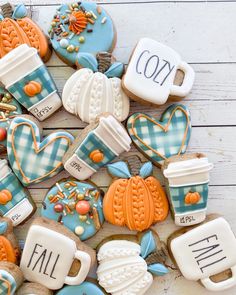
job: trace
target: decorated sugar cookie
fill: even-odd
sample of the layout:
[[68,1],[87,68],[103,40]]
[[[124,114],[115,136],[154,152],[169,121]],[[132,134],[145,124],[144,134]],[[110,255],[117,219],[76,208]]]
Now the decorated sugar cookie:
[[89,123],[95,120],[95,118],[105,112],[113,114],[120,122],[126,119],[129,113],[129,99],[123,91],[121,87],[121,80],[118,78],[122,75],[123,69],[123,64],[118,62],[114,62],[110,53],[105,52],[97,53],[97,59],[92,54],[84,53],[79,53],[78,58],[80,65],[84,67],[73,74],[67,81],[64,87],[62,97],[63,105],[67,111],[80,117],[82,121]]
[[84,281],[96,259],[96,254],[94,250],[80,241],[78,237],[60,223],[41,217],[35,219],[30,227],[27,235],[23,252],[20,264],[21,269],[27,281],[41,284],[47,288],[53,290],[59,290],[64,284],[71,285],[79,285]]
[[41,130],[38,122],[32,117],[28,116],[29,117],[17,117],[13,119],[8,130],[7,149],[9,161],[14,172],[24,186],[28,186],[32,184],[40,182],[52,177],[58,173],[63,169],[62,158],[75,138],[70,133],[63,131],[59,131],[52,133],[41,141],[41,136],[42,130]]
[[53,292],[47,288],[40,284],[36,283],[26,283],[28,282],[24,283],[23,284],[18,290],[16,294],[17,295],[53,295]]
[[16,291],[22,283],[23,283],[24,279],[22,272],[18,266],[10,262],[8,262],[0,261],[0,294],[5,295],[14,295]]
[[1,58],[18,46],[22,44],[26,44],[37,49],[40,56],[45,62],[49,59],[51,55],[51,51],[49,47],[47,38],[42,31],[31,19],[27,17],[27,11],[26,7],[22,4],[17,5],[14,9],[9,2],[1,6],[2,14],[0,20],[0,56]]
[[41,211],[41,215],[50,219],[53,219],[60,222],[71,230],[83,240],[85,240],[93,236],[101,227],[104,220],[102,205],[102,200],[103,192],[95,185],[89,182],[80,182],[72,178],[68,178],[56,183],[48,192],[43,202],[43,205]]
[[40,121],[44,120],[53,114],[57,109],[61,107],[62,103],[55,84],[47,68],[40,58],[35,48],[30,47],[26,44],[22,44],[11,51],[0,60],[0,80],[13,97]]
[[95,54],[101,51],[106,51],[111,52],[115,46],[116,36],[114,27],[111,18],[102,7],[90,2],[83,1],[81,2],[76,2],[69,4],[63,4],[57,9],[53,16],[49,30],[49,35],[54,49],[58,56],[69,65],[73,66],[78,64],[78,53],[82,52]]
[[109,114],[105,114],[98,118],[95,122],[90,124],[84,129],[82,134],[78,136],[63,158],[64,167],[71,175],[80,180],[88,179],[91,176],[102,167],[110,162],[123,152],[129,152],[131,141],[127,133],[122,124],[111,115]]
[[81,285],[73,286],[66,286],[56,293],[56,295],[83,295],[87,294],[101,295],[105,295],[106,293],[99,287],[94,283],[93,282],[85,281],[87,282],[83,282]]
[[7,218],[0,217],[0,261],[5,261],[17,264],[19,262],[20,254],[20,250],[18,241],[13,232],[13,226],[11,220]]
[[109,173],[116,178],[109,187],[107,193],[105,194],[103,207],[105,218],[107,221],[115,225],[126,226],[131,230],[142,231],[148,229],[151,225],[163,220],[168,216],[169,207],[166,195],[159,181],[152,175],[153,169],[151,162],[147,162],[141,165],[140,160],[136,157],[129,157],[128,162],[130,167],[128,167],[127,163],[122,161],[107,165]]
[[138,149],[156,165],[160,167],[164,162],[165,160],[174,155],[180,155],[185,153],[190,139],[191,131],[191,123],[189,110],[185,106],[178,104],[173,104],[164,111],[160,120],[151,117],[143,113],[135,113],[129,117],[127,124],[127,130],[133,142]]
[[201,222],[205,220],[207,207],[208,195],[209,173],[213,166],[213,164],[209,163],[208,158],[203,154],[198,153],[194,154],[187,154],[179,156],[173,156],[166,160],[162,168],[166,181],[166,185],[173,215],[176,225],[185,226],[193,225]]
[[[129,62],[126,73],[123,78],[122,82],[124,90],[128,96],[135,100],[145,103],[150,103],[156,105],[160,105],[165,104],[169,96],[184,97],[189,93],[193,85],[195,75],[193,70],[186,62],[182,60],[178,53],[169,47],[154,40],[147,38],[142,38],[135,47]],[[184,73],[184,77],[181,82],[180,86],[173,84],[178,70],[182,71]]]
[[165,248],[161,243],[157,235],[153,231],[148,231],[135,238],[134,236],[124,235],[113,236],[102,242],[102,246],[99,248],[97,256],[99,266],[97,270],[98,282],[109,294],[114,295],[124,294],[141,295],[147,291],[153,282],[153,276],[162,276],[169,272],[165,265],[166,257],[167,259]]
[[205,288],[211,291],[222,291],[230,288],[236,285],[236,254],[235,250],[236,246],[236,238],[227,221],[222,217],[209,217],[207,221],[197,226],[181,229],[173,233],[168,240],[168,247],[174,259],[182,274],[186,279],[194,281],[200,281]]

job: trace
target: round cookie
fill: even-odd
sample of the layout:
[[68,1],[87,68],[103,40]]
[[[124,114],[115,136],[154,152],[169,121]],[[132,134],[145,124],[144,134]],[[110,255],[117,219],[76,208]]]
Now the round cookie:
[[80,285],[74,286],[66,286],[56,293],[56,295],[79,295],[92,294],[101,295],[105,295],[104,291],[103,291],[95,284],[91,282],[87,282],[87,281]]
[[36,283],[32,283],[26,282],[28,283],[24,283],[17,292],[16,295],[48,295],[52,295],[53,293],[52,291],[40,284]]
[[75,180],[71,178],[64,179],[54,185],[48,192],[44,200],[41,211],[41,215],[50,219],[61,222],[63,224],[77,235],[79,236],[81,240],[86,240],[96,234],[96,233],[101,227],[104,221],[102,205],[102,196],[103,192],[95,185],[90,182],[84,182]]
[[55,51],[60,58],[69,65],[73,66],[77,65],[77,56],[78,52],[85,52],[95,54],[101,51],[112,51],[115,45],[116,35],[112,20],[103,8],[91,2],[73,2],[75,3],[61,5],[56,11],[51,22],[51,25],[48,32],[51,40],[52,45]]

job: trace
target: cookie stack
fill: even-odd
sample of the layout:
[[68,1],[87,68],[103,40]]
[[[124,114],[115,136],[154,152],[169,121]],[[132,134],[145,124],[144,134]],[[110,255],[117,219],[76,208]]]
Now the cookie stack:
[[[14,7],[10,4],[2,4],[0,20],[0,81],[4,86],[0,91],[0,146],[2,155],[7,154],[7,159],[0,159],[0,294],[70,295],[77,294],[101,295],[105,294],[120,295],[142,295],[149,289],[155,276],[163,276],[172,271],[171,263],[175,264],[186,279],[200,282],[207,290],[222,291],[236,285],[235,273],[236,257],[236,239],[227,221],[219,215],[207,215],[207,207],[210,172],[214,167],[205,154],[187,152],[191,134],[191,116],[187,107],[177,102],[169,106],[158,119],[141,112],[131,114],[129,98],[154,109],[170,100],[178,100],[188,95],[192,88],[195,75],[193,69],[172,49],[152,39],[142,38],[136,45],[126,68],[111,55],[116,43],[116,32],[111,18],[103,8],[92,2],[76,2],[58,7],[51,21],[48,33],[50,42],[38,26],[27,15],[27,8],[22,4]],[[67,131],[58,130],[43,138],[40,123],[55,113],[62,106],[70,113],[89,125],[76,138]],[[50,58],[52,48],[61,60],[77,70],[66,82],[61,98],[55,83],[44,62]],[[114,235],[100,240],[95,250],[88,246],[85,241],[94,236],[102,227],[105,222],[134,231],[124,235]],[[36,211],[36,205],[27,188],[44,181],[54,177],[55,183],[46,194],[36,218],[32,217]],[[151,226],[166,220],[170,209],[175,225],[182,227],[168,237],[167,246]],[[113,179],[106,193],[89,178],[103,167]],[[28,220],[30,224],[26,237],[21,246],[14,233],[14,229]],[[159,168],[165,180],[165,189],[156,176],[154,166]],[[67,177],[61,179],[57,175],[63,170],[67,171]],[[126,156],[133,144],[133,156]]]

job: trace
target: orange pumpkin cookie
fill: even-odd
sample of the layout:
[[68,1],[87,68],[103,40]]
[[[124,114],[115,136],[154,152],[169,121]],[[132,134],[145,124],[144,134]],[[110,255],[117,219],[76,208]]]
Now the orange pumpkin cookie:
[[[118,179],[114,180],[107,192],[104,198],[103,207],[105,218],[107,221],[115,225],[126,226],[131,230],[142,231],[149,228],[153,224],[159,221],[163,221],[168,215],[169,207],[166,195],[160,183],[155,177],[151,176],[153,168],[151,162],[144,163],[140,169],[135,168],[135,172],[133,168],[133,175],[131,175],[129,168],[126,162],[121,161],[108,165],[108,170],[110,174]],[[133,165],[133,164],[129,158],[130,169]],[[131,159],[137,160],[137,157]]]

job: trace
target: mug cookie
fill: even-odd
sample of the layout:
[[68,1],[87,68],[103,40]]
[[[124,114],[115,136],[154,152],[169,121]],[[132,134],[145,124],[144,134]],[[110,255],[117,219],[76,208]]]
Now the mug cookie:
[[79,285],[85,280],[91,268],[96,260],[96,254],[94,250],[80,241],[80,239],[69,230],[58,222],[43,217],[39,217],[34,220],[29,229],[26,239],[20,265],[26,280],[41,284],[47,288],[53,290],[57,290],[63,287],[64,284],[71,285]]
[[106,293],[99,287],[95,283],[87,281],[85,282],[84,282],[78,286],[66,286],[56,293],[56,295],[84,295],[88,294],[99,295],[106,295]]
[[126,226],[131,230],[142,231],[148,229],[151,225],[164,220],[168,216],[169,207],[166,195],[159,181],[152,175],[153,167],[151,162],[147,162],[141,165],[139,158],[135,157],[130,157],[127,161],[130,167],[128,167],[127,163],[122,161],[107,165],[108,171],[115,179],[110,186],[104,198],[103,209],[106,220],[115,225]]
[[123,152],[129,152],[131,141],[126,131],[121,123],[108,113],[101,116],[93,123],[89,125],[83,130],[82,134],[77,137],[63,158],[64,167],[71,175],[80,180],[88,179],[91,176],[102,167],[110,162]]
[[0,216],[8,217],[12,222],[14,227],[21,224],[27,220],[33,215],[36,210],[36,206],[29,193],[21,184],[16,176],[9,167],[6,160],[0,160]]
[[27,283],[23,283],[23,284],[18,290],[16,293],[16,295],[53,295],[53,292],[47,288],[40,284],[36,283],[31,283],[25,282]]
[[57,9],[53,17],[49,30],[49,34],[52,45],[57,55],[70,66],[74,66],[78,64],[78,53],[82,52],[95,54],[101,51],[111,52],[115,45],[116,39],[116,35],[112,20],[111,18],[101,6],[91,2],[81,1],[83,2],[76,2],[69,4],[63,4]]
[[11,51],[0,60],[0,80],[13,97],[40,121],[44,120],[53,114],[57,109],[61,107],[62,103],[55,84],[47,68],[40,58],[35,48],[30,47],[26,44],[22,44]]
[[183,228],[173,233],[168,239],[168,248],[182,274],[186,279],[194,281],[200,281],[205,288],[211,291],[222,291],[230,288],[236,285],[236,239],[227,221],[222,217],[217,217],[217,218],[210,216],[206,222],[196,226]]
[[102,203],[103,191],[99,189],[96,185],[90,182],[80,182],[72,178],[64,179],[56,183],[48,192],[43,202],[41,212],[41,216],[61,222],[65,226],[69,228],[73,232],[80,237],[81,240],[85,240],[93,236],[101,227],[104,221]]
[[[138,43],[135,48],[130,59],[126,72],[122,80],[123,87],[128,96],[137,101],[157,105],[161,105],[165,104],[169,96],[184,97],[189,93],[193,85],[195,74],[192,68],[185,62],[181,58],[178,53],[169,47],[154,40],[147,38],[142,38]],[[173,84],[178,70],[182,71],[185,74],[180,86]]]
[[30,46],[35,48],[38,52],[40,56],[44,61],[44,62],[48,61],[51,55],[51,51],[48,42],[48,40],[40,28],[31,19],[27,17],[27,11],[26,7],[22,4],[17,5],[13,10],[12,6],[8,3],[1,6],[2,13],[1,15],[2,17],[0,23],[0,58],[1,58],[18,46],[22,44],[26,44]]
[[127,127],[128,132],[135,146],[149,159],[156,165],[161,168],[165,160],[174,155],[179,155],[185,153],[190,139],[191,131],[191,123],[189,110],[184,106],[180,104],[173,104],[164,111],[159,121],[143,113],[135,113],[128,118]]
[[115,116],[119,121],[123,121],[128,117],[129,111],[129,99],[123,91],[121,87],[121,81],[119,78],[123,72],[123,64],[118,62],[113,61],[112,54],[105,52],[97,53],[96,59],[92,54],[84,53],[77,54],[79,62],[84,68],[77,71],[68,79],[63,89],[62,98],[63,105],[67,111],[80,117],[82,121],[89,123],[95,120],[95,118],[105,112],[108,112]]
[[20,256],[20,250],[18,241],[16,237],[13,232],[13,226],[11,220],[7,218],[0,217],[0,261],[10,262],[16,264],[18,264]]
[[98,251],[97,257],[99,264],[97,271],[98,281],[101,286],[111,295],[129,294],[136,295],[143,295],[149,288],[153,281],[153,276],[162,276],[169,272],[165,265],[166,257],[165,247],[161,243],[157,234],[152,231],[148,231],[137,236],[123,235],[113,236],[103,241],[101,246]]
[[38,183],[52,177],[57,174],[63,169],[62,158],[72,142],[73,142],[74,138],[70,133],[63,131],[59,131],[52,133],[41,141],[41,135],[42,131],[37,120],[29,116],[21,117],[17,117],[13,119],[8,130],[7,149],[9,161],[14,172],[25,187],[35,183]]
[[197,224],[205,220],[206,216],[208,196],[209,172],[213,168],[213,164],[209,163],[208,159],[204,154],[198,153],[193,154],[187,154],[179,156],[175,156],[171,157],[164,162],[162,169],[166,182],[166,186],[174,220],[176,225],[181,226],[187,226]]
[[24,280],[23,274],[19,267],[13,263],[9,262],[0,261],[0,294],[5,295],[14,295],[17,289],[20,287]]

